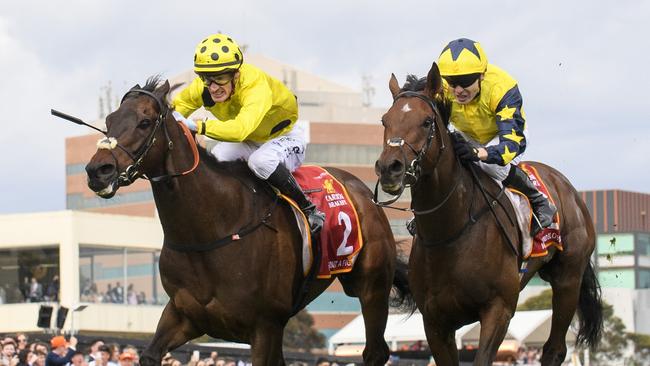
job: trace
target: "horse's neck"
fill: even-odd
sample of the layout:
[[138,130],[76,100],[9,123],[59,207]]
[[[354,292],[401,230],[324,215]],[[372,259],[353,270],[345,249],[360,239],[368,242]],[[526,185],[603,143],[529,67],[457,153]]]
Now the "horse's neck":
[[[166,239],[176,243],[199,243],[210,242],[232,233],[239,228],[238,223],[241,216],[234,213],[243,212],[248,207],[251,195],[245,193],[249,188],[245,186],[226,169],[214,169],[213,164],[207,161],[210,157],[202,152],[198,167],[192,172],[165,182],[152,183],[152,189],[158,212]],[[191,152],[189,144],[185,142],[175,143],[174,150],[169,157],[166,166],[168,173],[185,171],[192,166],[194,157]]]
[[433,212],[416,215],[417,222],[425,223],[427,224],[418,224],[419,233],[429,240],[435,241],[444,239],[461,230],[468,218],[472,198],[472,182],[467,170],[462,167],[458,161],[452,148],[448,147],[442,153],[440,160],[431,173],[424,176],[412,193],[413,209],[417,212],[427,211],[436,208]]

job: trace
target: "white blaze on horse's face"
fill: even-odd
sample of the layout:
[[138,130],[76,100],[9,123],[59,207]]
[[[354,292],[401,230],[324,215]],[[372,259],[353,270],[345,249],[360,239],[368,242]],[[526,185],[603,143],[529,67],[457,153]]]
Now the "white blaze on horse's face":
[[406,113],[411,111],[412,110],[409,105],[408,103],[405,103],[401,110],[402,112]]

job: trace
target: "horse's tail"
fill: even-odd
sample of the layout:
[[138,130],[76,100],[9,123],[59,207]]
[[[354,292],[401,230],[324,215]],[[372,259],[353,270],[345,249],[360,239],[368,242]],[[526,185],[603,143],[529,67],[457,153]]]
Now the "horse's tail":
[[402,257],[398,255],[396,263],[396,268],[393,281],[393,287],[395,290],[391,298],[391,306],[396,307],[401,310],[407,312],[411,315],[414,313],[417,308],[408,283],[408,265]]
[[603,323],[603,310],[601,296],[601,288],[593,269],[591,261],[589,261],[587,267],[584,271],[580,290],[578,307],[579,323],[579,331],[577,337],[576,344],[581,345],[585,344],[593,349],[597,346],[600,339]]

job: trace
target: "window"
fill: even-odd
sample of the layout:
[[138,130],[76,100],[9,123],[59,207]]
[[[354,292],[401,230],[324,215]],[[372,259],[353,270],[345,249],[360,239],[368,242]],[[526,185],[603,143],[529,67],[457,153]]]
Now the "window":
[[146,249],[97,247],[81,245],[79,251],[80,275],[80,301],[96,303],[110,303],[134,305],[151,304],[163,304],[168,300],[161,288],[158,270],[158,263],[159,251]]
[[638,288],[650,288],[650,270],[645,269],[643,270],[639,270],[638,273],[638,277],[639,281],[637,289]]
[[634,234],[599,234],[597,237],[597,251],[599,256],[610,254],[613,255],[629,255],[634,253]]
[[637,250],[639,255],[650,256],[650,234],[644,233],[638,233],[636,238],[637,244]]
[[46,245],[42,247],[25,249],[21,248],[0,250],[0,304],[30,302],[59,301],[59,247],[55,245]]
[[635,277],[634,270],[630,269],[619,269],[605,270],[601,268],[598,275],[599,281],[603,288],[628,288],[632,289],[635,288]]

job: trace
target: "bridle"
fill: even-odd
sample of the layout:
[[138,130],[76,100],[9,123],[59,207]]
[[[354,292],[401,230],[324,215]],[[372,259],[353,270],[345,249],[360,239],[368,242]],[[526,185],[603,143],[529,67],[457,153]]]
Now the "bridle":
[[[439,152],[435,161],[432,162],[434,171],[440,160],[442,153],[446,146],[441,135],[436,127],[440,114],[435,101],[424,94],[413,91],[403,91],[394,96],[394,103],[399,99],[405,97],[413,97],[421,99],[431,108],[432,114],[426,118],[430,120],[430,124],[426,140],[419,150],[409,143],[402,137],[392,137],[387,140],[386,144],[390,147],[399,147],[402,153],[404,165],[407,167],[404,174],[402,188],[399,194],[388,200],[382,202],[378,201],[378,191],[379,179],[376,184],[374,192],[373,201],[378,206],[404,211],[412,212],[417,215],[420,214],[427,214],[435,211],[447,202],[458,185],[458,179],[450,191],[441,202],[433,208],[421,211],[418,211],[411,208],[401,208],[390,205],[400,198],[405,188],[416,185],[421,175],[421,162],[426,156],[432,144],[434,137],[439,141]],[[407,164],[406,159],[406,154],[403,147],[405,145],[415,154],[415,158],[411,162]]]
[[[385,202],[377,202],[379,180],[376,184],[373,199],[374,204],[382,207],[411,212],[415,215],[423,215],[432,213],[443,207],[455,191],[462,179],[456,177],[454,185],[441,201],[431,208],[423,210],[416,210],[412,208],[403,208],[391,206],[401,195],[405,187],[416,185],[421,175],[421,163],[431,146],[434,137],[439,138],[439,153],[433,165],[432,170],[436,169],[445,148],[444,141],[440,133],[437,133],[436,124],[439,119],[440,113],[434,101],[425,95],[417,92],[409,91],[402,91],[394,97],[394,102],[403,97],[416,97],[426,102],[432,110],[432,115],[426,118],[432,119],[426,140],[419,151],[401,137],[392,137],[387,140],[387,145],[391,147],[399,147],[402,152],[405,166],[408,166],[404,175],[403,182],[407,176],[411,178],[411,182],[402,185],[402,189],[398,195]],[[431,242],[423,238],[419,239],[423,246],[428,247],[442,245],[454,241],[464,233],[466,229],[474,224],[485,212],[490,211],[494,216],[500,231],[506,240],[511,250],[517,255],[517,249],[513,242],[507,234],[504,227],[496,213],[493,207],[499,204],[502,208],[513,226],[514,220],[508,215],[507,211],[499,199],[506,188],[502,188],[497,196],[490,200],[477,175],[474,166],[470,164],[469,169],[472,175],[473,182],[478,186],[487,204],[484,208],[475,215],[471,215],[471,206],[468,220],[454,235],[436,242]],[[406,165],[406,155],[403,148],[404,144],[416,155],[410,164]],[[462,169],[457,169],[458,175]]]
[[85,122],[80,119],[52,109],[51,113],[56,116],[93,129],[101,133],[105,136],[97,142],[98,149],[105,149],[109,151],[117,163],[117,158],[112,150],[118,148],[128,155],[132,162],[118,176],[117,181],[119,186],[127,186],[131,184],[140,177],[153,182],[165,181],[170,179],[188,174],[195,170],[198,165],[199,159],[197,146],[191,133],[187,127],[182,123],[178,123],[187,139],[194,155],[194,162],[192,167],[188,170],[181,173],[165,174],[155,177],[148,177],[139,170],[141,165],[151,148],[156,142],[155,136],[161,126],[164,132],[167,142],[167,147],[165,160],[174,146],[169,134],[168,128],[164,122],[168,116],[170,111],[166,104],[159,98],[155,94],[136,85],[127,92],[121,100],[120,105],[133,94],[139,94],[147,96],[154,100],[158,108],[158,113],[152,130],[147,137],[142,145],[137,149],[133,153],[119,143],[116,137],[109,136],[109,131],[102,130]]

